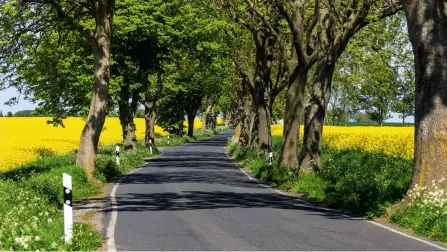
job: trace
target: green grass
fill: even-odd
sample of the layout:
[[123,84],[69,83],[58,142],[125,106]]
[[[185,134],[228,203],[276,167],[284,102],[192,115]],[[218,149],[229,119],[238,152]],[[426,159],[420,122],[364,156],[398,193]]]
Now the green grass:
[[[63,198],[62,189],[62,173],[69,173],[72,177],[73,196],[74,200],[95,196],[101,192],[101,185],[89,184],[85,172],[75,164],[75,155],[71,154],[56,156],[48,152],[47,156],[37,161],[20,166],[6,173],[0,173],[0,251],[7,250],[84,250],[94,250],[102,244],[102,237],[91,229],[90,225],[78,223],[74,225],[74,233],[71,244],[65,244],[63,240],[63,226],[62,203]],[[115,155],[114,146],[101,147],[98,152],[96,169],[94,175],[101,183],[106,183],[128,172],[133,168],[144,163],[144,158],[151,156],[148,149],[142,142],[138,142],[136,151],[121,152],[120,166],[115,165]],[[169,146],[176,146],[211,136],[218,132],[197,133],[194,138],[186,137],[172,137]],[[156,142],[158,147],[168,146],[167,137],[157,137]],[[152,156],[158,155],[156,149]]]
[[[349,150],[341,151],[323,150],[321,160],[322,167],[321,172],[314,174],[298,174],[296,170],[278,169],[275,165],[269,166],[265,157],[259,157],[256,151],[245,148],[238,148],[234,143],[230,148],[230,152],[234,159],[250,169],[254,176],[265,182],[273,184],[280,188],[301,194],[305,197],[316,202],[335,208],[347,210],[359,215],[370,217],[382,216],[388,206],[397,202],[405,195],[411,180],[412,161],[387,156],[380,153],[370,153],[359,150]],[[273,137],[274,160],[277,160],[281,141],[280,137]]]
[[405,205],[391,211],[390,218],[391,222],[395,223],[403,227],[408,228],[412,230],[416,233],[427,237],[434,240],[440,241],[447,242],[447,206],[439,207],[434,207],[433,205],[423,204],[417,205],[416,203],[411,205]]

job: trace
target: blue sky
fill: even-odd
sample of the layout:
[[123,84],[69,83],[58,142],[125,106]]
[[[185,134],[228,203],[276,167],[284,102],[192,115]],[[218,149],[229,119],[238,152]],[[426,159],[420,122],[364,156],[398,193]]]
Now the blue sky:
[[13,88],[7,88],[9,89],[1,90],[0,93],[0,111],[2,111],[4,115],[8,112],[10,111],[14,113],[20,110],[31,110],[35,108],[37,106],[32,103],[23,99],[20,99],[18,104],[13,106],[4,105],[4,103],[8,101],[10,98],[18,96],[18,92]]
[[[10,99],[10,98],[18,96],[18,92],[14,89],[10,88],[5,90],[0,91],[0,112],[1,110],[5,116],[8,111],[10,111],[14,113],[20,110],[30,110],[35,109],[36,105],[30,102],[23,99],[20,99],[19,103],[16,105],[12,106],[4,105],[4,103]],[[401,122],[402,120],[398,116],[398,114],[394,113],[392,113],[392,118],[387,120],[386,122]],[[414,122],[414,118],[415,117],[411,116],[406,118],[406,122],[408,123],[412,123]]]

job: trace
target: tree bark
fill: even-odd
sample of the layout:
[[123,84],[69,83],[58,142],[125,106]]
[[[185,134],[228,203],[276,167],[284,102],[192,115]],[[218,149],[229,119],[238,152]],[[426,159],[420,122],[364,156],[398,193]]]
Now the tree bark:
[[331,94],[332,78],[335,67],[335,61],[331,58],[325,58],[327,59],[320,60],[317,66],[316,73],[313,83],[313,87],[311,93],[311,98],[305,109],[304,133],[303,146],[299,162],[301,169],[305,172],[309,172],[319,170],[320,164],[321,145],[324,123],[326,112]]
[[96,11],[96,28],[92,41],[95,66],[94,69],[94,77],[91,102],[88,116],[83,130],[81,136],[79,149],[76,161],[77,165],[85,169],[89,181],[94,181],[93,172],[95,168],[97,151],[100,135],[104,124],[107,111],[108,86],[110,78],[110,57],[111,35],[111,29],[114,6],[114,1],[98,1],[98,5]]
[[145,124],[146,128],[145,133],[145,145],[149,147],[150,143],[151,141],[154,148],[155,146],[155,129],[156,113],[157,109],[156,104],[156,99],[151,95],[147,93],[146,92],[145,99]]
[[210,112],[212,106],[210,105],[208,105],[202,115],[202,132],[205,132],[206,131],[207,123],[207,117]]
[[207,115],[207,126],[211,131],[215,131],[216,127],[216,121],[215,106],[213,105],[212,104],[209,113]]
[[254,91],[252,93],[255,106],[256,116],[256,123],[254,129],[257,134],[253,147],[256,147],[261,153],[265,154],[271,150],[271,116],[269,112],[267,99],[266,96],[266,88],[270,81],[270,77],[273,55],[266,51],[266,42],[267,38],[265,32],[261,30],[254,34],[254,36],[256,43],[256,66],[253,84]]
[[309,172],[319,170],[320,164],[321,143],[326,111],[331,97],[332,79],[335,68],[336,61],[341,54],[340,51],[334,51],[335,29],[336,20],[331,10],[331,0],[320,0],[318,8],[318,50],[319,58],[313,82],[310,101],[307,103],[305,115],[303,147],[299,162],[302,171]]
[[188,114],[188,133],[187,133],[189,137],[193,137],[194,129],[194,124],[195,114],[191,113],[192,114]]
[[179,126],[178,124],[179,129],[178,130],[178,134],[176,135],[180,136],[183,136],[183,132],[184,134],[183,129],[184,128],[183,117],[182,120],[179,121]]
[[307,71],[304,71],[299,74],[297,78],[290,86],[287,91],[286,98],[286,103],[284,121],[283,137],[282,142],[281,150],[278,161],[278,167],[283,168],[294,168],[298,167],[298,151],[300,128],[300,123],[303,105],[304,93],[305,88],[307,80]]
[[[130,104],[129,103],[130,94],[129,89],[129,85],[125,85],[121,86],[120,92],[119,111],[119,117],[122,128],[122,133],[124,146],[125,150],[136,150],[136,127],[134,121],[133,112]],[[133,99],[132,103],[135,101]]]
[[[147,70],[141,70],[141,81],[143,84],[143,88],[145,88],[144,100],[141,101],[145,108],[145,145],[149,146],[152,141],[152,147],[156,150],[155,133],[155,127],[157,112],[157,102],[161,95],[163,84],[162,77],[160,71],[157,75],[157,84],[155,88],[151,88],[151,84],[148,78]],[[136,105],[134,105],[136,111]],[[135,98],[132,100],[136,100]]]
[[250,93],[249,86],[247,85],[251,85],[247,82],[247,80],[243,78],[242,83],[242,105],[243,105],[241,113],[242,113],[241,118],[241,122],[240,135],[238,143],[238,146],[242,147],[246,147],[249,146],[251,138],[252,130],[252,116],[253,106],[252,97]]
[[[442,178],[447,178],[447,64],[447,2],[443,1],[427,0],[401,0],[406,14],[410,38],[413,48],[415,59],[416,88],[415,109],[415,142],[414,165],[411,188],[427,186],[431,187],[433,181],[437,181]],[[443,181],[440,186],[445,189],[447,188],[447,182]]]
[[258,114],[255,109],[251,119],[251,122],[250,129],[251,135],[249,145],[249,147],[255,149],[259,149],[259,123]]

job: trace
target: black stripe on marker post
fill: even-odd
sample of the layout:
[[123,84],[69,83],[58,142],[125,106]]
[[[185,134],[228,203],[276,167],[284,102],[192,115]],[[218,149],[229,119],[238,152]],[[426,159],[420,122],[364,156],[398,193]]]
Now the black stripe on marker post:
[[65,187],[63,187],[64,191],[64,204],[68,205],[68,206],[72,207],[72,190],[69,189]]

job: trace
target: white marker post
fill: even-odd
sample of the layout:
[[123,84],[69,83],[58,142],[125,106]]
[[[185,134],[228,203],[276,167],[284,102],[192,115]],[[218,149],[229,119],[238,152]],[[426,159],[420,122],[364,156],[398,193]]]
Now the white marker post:
[[72,201],[72,178],[69,174],[63,173],[63,187],[64,203],[63,207],[64,215],[64,239],[65,243],[69,243],[72,237],[73,227]]
[[116,146],[116,163],[119,167],[120,163],[120,147],[118,146]]
[[150,154],[152,155],[153,154],[152,147],[152,141],[153,140],[149,139],[149,146]]
[[269,152],[268,157],[269,166],[270,165],[272,165],[273,159],[273,152]]
[[167,144],[170,145],[170,136],[168,134],[167,139]]

